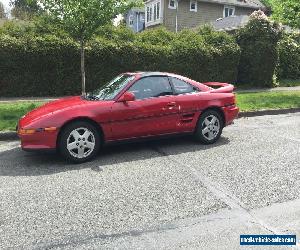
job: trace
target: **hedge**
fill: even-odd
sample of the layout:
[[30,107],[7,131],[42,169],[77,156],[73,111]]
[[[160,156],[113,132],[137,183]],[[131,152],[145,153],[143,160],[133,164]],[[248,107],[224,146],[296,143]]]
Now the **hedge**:
[[300,79],[300,34],[285,34],[283,38],[279,43],[279,58],[278,77],[282,79]]
[[[213,81],[236,82],[237,68],[239,62],[240,52],[239,48],[235,41],[228,34],[216,35],[216,39],[203,36],[194,32],[189,32],[185,35],[179,34],[173,42],[162,45],[144,43],[138,39],[134,41],[117,42],[112,40],[108,40],[102,37],[94,39],[87,47],[86,69],[87,73],[87,90],[90,91],[107,82],[120,73],[130,71],[165,71],[181,74],[201,82]],[[64,39],[51,35],[14,37],[3,33],[0,37],[0,96],[58,96],[80,94],[80,58],[79,45],[70,39]],[[194,41],[189,40],[188,36],[194,36]]]
[[243,85],[263,87],[272,87],[274,83],[273,80],[275,75],[275,71],[278,61],[278,42],[281,36],[281,31],[279,25],[269,21],[262,11],[256,11],[250,16],[250,20],[246,26],[238,31],[237,36],[236,34],[237,41],[241,49],[241,56],[238,73],[238,82]]

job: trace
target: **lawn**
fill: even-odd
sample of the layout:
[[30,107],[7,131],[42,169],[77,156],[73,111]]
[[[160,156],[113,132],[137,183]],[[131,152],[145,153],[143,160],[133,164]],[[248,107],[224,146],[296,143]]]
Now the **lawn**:
[[296,108],[300,108],[300,91],[284,91],[282,92],[266,92],[244,93],[238,93],[237,96],[238,105],[242,111],[253,111],[262,110],[279,109]]
[[23,115],[41,105],[43,103],[34,102],[36,103],[28,102],[22,102],[18,103],[0,103],[0,131],[14,131],[16,127],[17,122]]
[[[282,92],[266,92],[244,93],[238,93],[237,96],[238,105],[242,111],[251,111],[262,110],[275,109],[296,108],[300,108],[300,91],[284,91]],[[42,103],[34,102],[22,102],[18,103],[0,103],[0,131],[14,131],[17,123],[18,119],[31,110],[43,104]]]

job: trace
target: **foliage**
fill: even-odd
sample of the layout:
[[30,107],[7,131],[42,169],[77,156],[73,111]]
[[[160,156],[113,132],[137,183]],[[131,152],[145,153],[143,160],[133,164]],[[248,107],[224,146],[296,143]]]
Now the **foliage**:
[[[107,82],[120,73],[130,71],[167,71],[185,75],[199,81],[216,81],[235,82],[240,53],[239,48],[233,39],[229,37],[227,43],[223,42],[223,46],[214,46],[210,38],[203,38],[196,33],[189,33],[197,37],[192,46],[186,42],[182,32],[179,38],[167,45],[161,45],[141,42],[139,38],[129,41],[114,41],[98,36],[91,40],[87,45],[87,59],[86,63],[87,73],[87,90],[90,91]],[[60,96],[80,93],[80,75],[78,71],[80,67],[80,45],[71,38],[62,38],[51,34],[39,36],[31,36],[15,37],[3,33],[0,37],[0,76],[0,96]]]
[[282,87],[293,87],[300,86],[300,78],[298,79],[280,79],[279,82],[279,86]]
[[295,28],[300,28],[300,1],[298,0],[264,0],[262,1],[267,7],[272,9],[272,19]]
[[284,79],[288,78],[291,79],[300,79],[300,34],[285,34],[279,44],[279,61],[278,74],[279,78]]
[[237,32],[236,38],[241,50],[241,57],[238,76],[238,82],[242,84],[249,84],[253,86],[266,87],[271,87],[274,79],[275,70],[278,60],[277,44],[281,35],[281,30],[278,24],[269,21],[267,17],[260,11],[256,11],[250,16],[250,20],[248,24]]
[[273,13],[272,17],[276,20],[292,27],[299,28],[300,28],[300,1],[298,0],[272,0],[273,2]]
[[137,33],[137,37],[136,38],[140,43],[144,43],[148,44],[157,45],[167,46],[175,40],[176,40],[176,34],[167,30],[166,28],[162,27],[157,27],[159,28],[149,29],[148,29],[140,33]]
[[54,21],[57,24],[73,38],[80,42],[81,50],[81,65],[82,87],[82,95],[85,95],[86,91],[85,82],[86,82],[85,75],[85,45],[95,34],[98,28],[108,24],[120,13],[123,13],[130,5],[127,0],[71,0],[73,1],[65,0],[40,0],[48,14]]
[[112,25],[107,25],[100,27],[96,30],[95,35],[95,37],[102,38],[113,41],[117,43],[132,42],[134,41],[136,37],[134,32],[130,29],[128,28],[124,25],[120,25],[116,27]]
[[31,19],[36,15],[37,15],[42,12],[42,9],[38,3],[38,1],[36,0],[11,0],[9,4],[13,7],[11,12],[13,17],[23,20],[27,20]]
[[95,32],[98,28],[107,24],[111,22],[111,21],[117,14],[122,13],[127,6],[127,1],[123,0],[122,1],[112,0],[75,0],[71,1],[67,0],[42,0],[45,9],[53,19],[60,23],[62,28],[72,37],[78,41],[88,41],[93,36]]

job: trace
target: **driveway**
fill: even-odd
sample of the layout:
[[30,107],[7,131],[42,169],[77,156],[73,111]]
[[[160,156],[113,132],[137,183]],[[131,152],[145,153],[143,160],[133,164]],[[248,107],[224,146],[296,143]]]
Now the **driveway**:
[[[198,144],[188,137],[114,146],[107,147],[93,162],[80,165],[68,165],[55,154],[25,153],[18,148],[18,142],[0,142],[0,249],[239,249],[239,234],[296,234],[300,238],[300,113],[284,115],[255,117],[239,119],[235,124],[225,129],[223,136],[217,144],[208,146]],[[262,249],[246,247],[240,249]]]

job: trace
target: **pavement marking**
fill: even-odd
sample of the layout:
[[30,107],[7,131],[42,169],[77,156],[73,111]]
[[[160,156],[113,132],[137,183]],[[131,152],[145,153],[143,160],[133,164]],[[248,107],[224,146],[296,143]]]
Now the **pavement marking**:
[[[163,156],[167,157],[168,160],[176,164],[185,168],[187,167],[191,170],[194,177],[204,185],[209,191],[215,195],[215,197],[221,200],[231,208],[237,212],[240,218],[244,223],[249,222],[260,226],[271,233],[278,235],[285,234],[284,232],[270,225],[263,220],[259,218],[247,208],[245,204],[243,204],[240,200],[227,190],[219,184],[213,181],[207,177],[202,174],[192,166],[187,164],[183,164],[180,162],[174,159],[164,151],[158,147],[151,147],[151,149],[158,153],[159,153]],[[300,249],[299,246],[292,246],[295,248]]]

